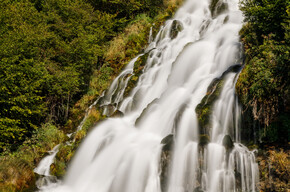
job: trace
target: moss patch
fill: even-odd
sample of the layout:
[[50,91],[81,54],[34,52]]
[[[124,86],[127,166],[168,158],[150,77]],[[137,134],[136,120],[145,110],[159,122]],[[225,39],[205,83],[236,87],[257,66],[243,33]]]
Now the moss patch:
[[212,112],[212,109],[213,105],[220,93],[224,82],[221,77],[216,79],[214,79],[208,88],[206,96],[205,95],[201,102],[201,103],[197,105],[196,110],[197,115],[200,128],[200,134],[204,134],[209,133],[210,123],[210,116]]

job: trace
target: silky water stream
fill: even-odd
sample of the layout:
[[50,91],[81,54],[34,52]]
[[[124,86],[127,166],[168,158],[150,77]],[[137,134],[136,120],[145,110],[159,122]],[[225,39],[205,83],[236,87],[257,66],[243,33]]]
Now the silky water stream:
[[[167,21],[154,38],[150,37],[150,43],[144,53],[139,55],[131,61],[106,92],[92,107],[96,105],[103,108],[106,115],[110,115],[117,110],[123,113],[122,117],[109,118],[101,123],[92,130],[82,143],[69,167],[67,174],[59,186],[51,185],[44,187],[41,191],[80,192],[249,192],[257,191],[258,171],[254,151],[249,151],[241,142],[240,132],[241,110],[235,94],[235,84],[241,68],[242,58],[242,51],[238,33],[242,26],[243,17],[238,5],[238,0],[219,0],[213,9],[210,0],[187,0],[177,12],[173,19]],[[134,66],[139,57],[146,58],[146,62],[137,83],[128,96],[123,96],[134,71]]]

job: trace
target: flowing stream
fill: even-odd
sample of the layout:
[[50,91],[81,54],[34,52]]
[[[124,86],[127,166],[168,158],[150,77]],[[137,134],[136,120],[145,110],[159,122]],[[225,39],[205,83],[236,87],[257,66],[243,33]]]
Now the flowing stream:
[[51,175],[50,172],[50,167],[53,162],[55,157],[58,152],[59,146],[61,145],[57,144],[51,151],[48,151],[49,155],[48,155],[41,160],[39,164],[33,171],[39,175],[38,181],[37,179],[36,186],[40,189],[42,189],[43,186],[49,186],[51,187],[57,185],[57,179],[56,177]]
[[[239,41],[239,31],[242,26],[243,16],[238,7],[238,0],[219,0],[214,7],[211,0],[187,0],[172,19],[167,21],[154,38],[150,37],[148,48],[131,61],[106,92],[95,104],[103,108],[106,115],[111,115],[117,110],[123,113],[122,117],[109,118],[93,129],[83,142],[77,152],[62,183],[58,186],[49,186],[42,191],[81,192],[238,192],[252,192],[257,191],[258,173],[258,167],[255,161],[255,154],[240,143],[240,121],[241,110],[235,94],[235,84],[240,71],[242,62],[241,45]],[[125,96],[126,89],[134,74],[135,65],[141,57],[146,59],[144,67],[136,85],[131,91],[129,95]]]

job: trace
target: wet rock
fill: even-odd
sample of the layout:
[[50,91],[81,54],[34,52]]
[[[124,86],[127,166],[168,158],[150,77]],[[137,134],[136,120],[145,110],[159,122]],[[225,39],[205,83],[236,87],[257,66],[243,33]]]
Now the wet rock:
[[227,10],[229,6],[228,7],[228,3],[225,3],[224,2],[220,3],[217,7],[217,8],[215,12],[216,15],[218,15],[222,13]]
[[103,116],[111,116],[114,112],[116,109],[116,107],[112,104],[107,104],[109,105],[104,105],[102,106],[102,110],[101,111]]
[[223,77],[229,73],[232,72],[237,73],[242,69],[242,65],[240,64],[236,64],[231,66],[222,74],[222,78]]
[[176,38],[179,32],[183,30],[183,26],[181,22],[177,20],[174,20],[172,24],[170,34],[170,38],[172,39]]
[[136,87],[138,81],[140,76],[141,76],[143,70],[145,66],[149,55],[152,50],[150,50],[150,51],[139,57],[135,63],[134,66],[133,70],[133,74],[130,79],[124,92],[124,97],[127,97],[130,93],[133,88]]
[[153,108],[157,107],[157,103],[159,99],[157,98],[155,99],[146,106],[146,108],[144,108],[140,116],[136,119],[135,124],[135,126],[139,127],[138,126],[140,125],[144,118],[145,117],[152,111],[150,110],[154,110],[151,108]]
[[212,108],[214,103],[217,99],[220,94],[221,91],[224,84],[224,78],[228,73],[232,72],[236,73],[240,71],[242,69],[242,65],[240,64],[236,64],[231,66],[225,71],[223,73],[220,77],[213,79],[213,80],[208,87],[206,95],[204,96],[202,100],[197,106],[195,110],[198,118],[200,128],[200,132],[201,134],[205,134],[209,133],[211,126],[210,122],[210,118],[212,113]]
[[174,138],[173,134],[171,134],[162,139],[161,144],[163,144],[163,149],[161,150],[166,151],[170,151],[172,147],[174,142]]
[[228,9],[228,4],[220,0],[212,0],[210,7],[210,10],[213,17],[215,17],[222,13]]
[[200,187],[196,187],[193,192],[204,192],[204,190],[201,190],[203,189],[199,186]]
[[198,118],[200,128],[200,132],[201,134],[205,134],[209,133],[210,127],[211,127],[210,120],[212,112],[213,105],[214,103],[217,99],[222,89],[224,82],[223,78],[222,77],[220,78],[216,78],[212,81],[207,90],[207,94],[203,97],[202,101],[197,106],[195,110]]
[[199,32],[200,36],[203,36],[208,28],[211,22],[209,20],[205,20],[204,22],[203,20],[203,23],[201,27]]
[[161,157],[160,176],[161,191],[165,191],[166,189],[166,185],[168,181],[169,177],[169,172],[172,159],[171,151],[162,151],[161,156]]
[[172,151],[171,150],[174,144],[174,135],[172,134],[170,134],[161,140],[161,144],[163,144],[163,146],[161,156],[161,165],[160,169],[161,169],[160,178],[161,186],[163,192],[166,188],[166,184],[168,179],[169,172],[169,168],[171,163],[172,156],[171,158]]
[[238,170],[237,172],[237,169],[235,169],[235,173],[236,187],[239,189],[241,189],[242,185],[241,187],[241,177],[242,179],[241,174]]
[[183,114],[188,106],[186,104],[182,104],[175,116],[174,121],[174,128],[173,132],[177,132],[178,126],[182,117]]
[[198,105],[197,105],[195,110],[198,118],[200,128],[200,132],[201,134],[205,134],[209,133],[211,127],[210,120],[212,112],[212,108],[214,104],[221,92],[222,88],[224,84],[224,78],[228,73],[232,72],[236,73],[240,71],[242,69],[242,65],[240,64],[236,64],[231,66],[225,71],[223,73],[219,78],[215,78],[210,84],[207,89],[207,93],[206,94]]
[[44,186],[47,186],[53,183],[57,183],[58,181],[56,177],[54,176],[42,176],[36,181],[36,185],[38,189],[40,189]]
[[224,147],[227,149],[225,150],[231,150],[234,146],[234,144],[230,136],[229,135],[225,135],[222,142]]
[[210,140],[208,135],[204,134],[202,136],[201,134],[199,140],[199,144],[202,148],[203,147],[208,144]]
[[118,110],[117,110],[110,116],[113,117],[123,117],[124,116],[123,112],[122,112]]
[[226,24],[229,20],[229,16],[226,16],[223,23]]

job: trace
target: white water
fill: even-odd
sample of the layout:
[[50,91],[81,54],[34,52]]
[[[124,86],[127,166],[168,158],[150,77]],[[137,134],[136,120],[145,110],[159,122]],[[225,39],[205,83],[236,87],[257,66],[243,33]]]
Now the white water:
[[49,155],[42,159],[39,164],[34,170],[34,172],[40,175],[47,176],[51,176],[50,173],[50,167],[53,162],[54,159],[58,151],[59,145],[55,146],[51,151],[47,151],[49,152]]
[[42,159],[39,164],[34,170],[34,172],[38,174],[40,176],[36,183],[36,185],[39,189],[45,189],[45,187],[43,188],[43,186],[49,186],[56,184],[57,178],[51,175],[50,172],[50,167],[51,165],[54,161],[55,157],[58,152],[59,148],[59,145],[57,145],[50,151],[48,151],[49,155]]
[[[101,100],[99,105],[105,108],[104,113],[109,115],[118,109],[124,113],[124,117],[108,119],[98,126],[89,134],[80,147],[61,186],[51,188],[45,191],[94,192],[190,192],[196,191],[219,192],[257,191],[258,171],[254,153],[250,151],[240,143],[240,109],[235,94],[234,86],[238,74],[230,72],[224,76],[224,83],[219,98],[215,101],[211,118],[211,126],[209,130],[203,130],[209,135],[210,143],[203,148],[198,145],[200,136],[198,119],[195,111],[196,107],[207,93],[207,89],[213,80],[220,77],[231,66],[240,62],[240,48],[238,32],[241,28],[243,17],[238,8],[238,0],[222,0],[228,4],[228,10],[213,18],[209,9],[210,0],[188,0],[178,11],[173,19],[181,23],[183,29],[174,40],[170,38],[170,30],[174,20],[168,20],[153,40],[150,36],[150,44],[144,54],[149,54],[146,64],[137,84],[128,97],[124,98],[123,94],[133,72],[134,64],[140,55],[131,61],[126,68],[116,79]],[[172,153],[172,158],[164,189],[161,184],[161,161],[162,147],[161,140],[169,134],[173,134],[175,143]],[[228,134],[235,142],[232,150],[227,150],[223,145],[223,139]]]

